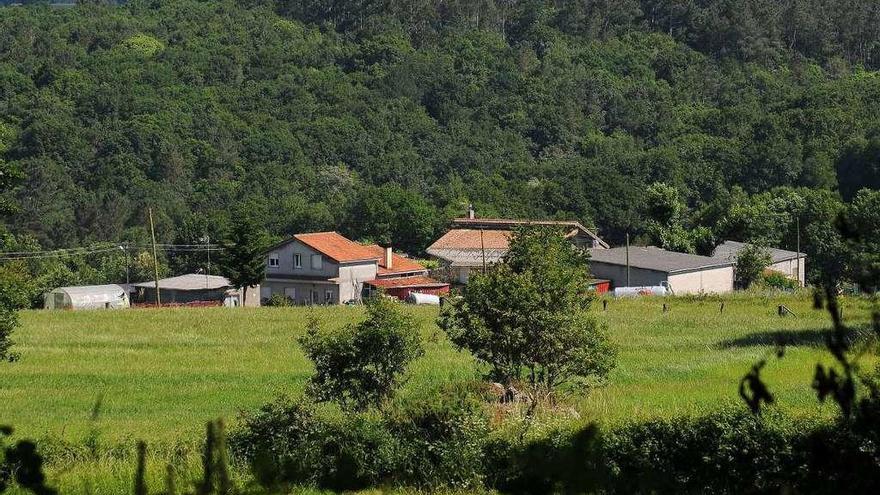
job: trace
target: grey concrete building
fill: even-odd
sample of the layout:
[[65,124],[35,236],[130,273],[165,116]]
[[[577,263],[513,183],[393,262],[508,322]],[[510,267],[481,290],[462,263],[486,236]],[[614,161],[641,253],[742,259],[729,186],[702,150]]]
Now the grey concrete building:
[[[231,282],[223,276],[200,274],[193,273],[158,280],[160,301],[162,305],[221,305],[229,307],[245,306],[250,307],[259,306],[259,286],[248,288],[246,295],[243,289],[233,287]],[[156,304],[156,281],[149,281],[132,285],[135,292],[133,301],[141,305]]]
[[[766,248],[771,258],[771,264],[768,269],[782,273],[792,280],[797,280],[801,287],[805,285],[805,280],[806,254],[775,248]],[[736,262],[736,258],[740,251],[749,244],[745,243],[728,240],[716,247],[712,256],[722,260]]]
[[620,247],[605,249],[590,249],[591,257],[590,266],[593,276],[611,281],[613,287],[666,285],[674,294],[725,293],[733,291],[734,285],[733,262],[716,258],[668,251],[655,247],[630,246],[629,251],[629,283],[627,283],[627,247]]

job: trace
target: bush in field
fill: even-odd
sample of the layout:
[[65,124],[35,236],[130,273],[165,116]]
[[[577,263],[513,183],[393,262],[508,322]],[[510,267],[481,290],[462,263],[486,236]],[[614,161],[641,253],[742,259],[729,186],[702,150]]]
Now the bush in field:
[[745,289],[749,288],[754,282],[758,281],[766,268],[771,264],[772,260],[768,251],[761,246],[749,244],[740,250],[736,258],[735,269],[735,283],[738,288]]
[[339,331],[328,333],[320,332],[316,319],[311,320],[306,333],[300,340],[300,344],[308,357],[314,362],[315,370],[308,387],[308,393],[320,402],[335,401],[345,408],[353,410],[364,410],[371,406],[379,407],[394,394],[401,382],[409,364],[424,353],[417,322],[410,316],[401,311],[399,303],[383,297],[369,299],[366,304],[367,318],[357,325],[348,325]]
[[596,493],[606,486],[609,478],[602,454],[602,438],[596,425],[590,425],[578,430],[554,430],[536,439],[525,441],[519,436],[506,435],[494,438],[486,445],[487,485],[503,493],[522,494],[545,493]]
[[485,417],[479,410],[463,406],[457,401],[421,403],[417,406],[402,406],[388,414],[358,413],[341,416],[323,416],[309,403],[279,399],[256,412],[243,415],[240,429],[230,437],[230,445],[235,456],[249,464],[256,480],[263,486],[270,487],[288,484],[306,484],[334,490],[355,490],[390,484],[426,488],[445,486],[460,487],[481,487],[483,469],[482,456],[487,430]]
[[242,427],[230,436],[230,446],[234,455],[249,464],[257,481],[264,486],[270,487],[287,483],[310,484],[337,490],[355,490],[379,484],[390,475],[394,465],[395,441],[378,418],[364,415],[355,415],[332,419],[322,417],[309,402],[280,399],[266,405],[256,412],[244,414],[241,419]]
[[783,273],[766,269],[761,278],[761,284],[767,287],[782,290],[791,291],[797,289],[799,285],[798,281],[790,278]]
[[399,484],[427,489],[445,487],[459,489],[475,489],[483,486],[485,475],[485,449],[489,436],[490,430],[483,402],[474,392],[479,392],[466,387],[446,386],[437,391],[423,394],[422,398],[410,401],[386,412],[386,423],[389,430],[398,441],[398,463],[395,470],[395,481]]
[[6,277],[0,277],[0,362],[7,361],[14,361],[19,356],[11,351],[13,343],[11,339],[11,334],[18,325],[18,319],[17,308],[22,306],[25,298],[18,289],[18,285]]
[[456,346],[470,351],[475,357],[491,366],[491,379],[507,383],[516,380],[526,380],[532,387],[548,391],[573,378],[602,378],[613,368],[616,354],[603,328],[587,311],[592,300],[589,289],[588,253],[574,245],[559,232],[551,229],[525,229],[516,233],[510,244],[509,252],[503,261],[489,268],[486,273],[472,276],[461,299],[454,300],[444,309],[438,322]]
[[271,307],[289,307],[294,306],[294,302],[288,297],[284,295],[275,293],[267,300],[261,305]]
[[421,400],[396,404],[379,415],[375,413],[323,416],[307,403],[279,400],[243,417],[240,429],[231,436],[230,444],[238,458],[253,466],[255,478],[263,485],[306,484],[334,490],[351,490],[383,486],[407,486],[422,489],[493,489],[505,493],[774,493],[837,493],[842,485],[851,493],[876,493],[880,483],[880,409],[877,398],[862,401],[851,419],[833,421],[793,419],[771,410],[759,417],[742,410],[725,410],[698,417],[679,417],[635,422],[600,430],[594,425],[543,432],[524,440],[521,435],[493,429],[481,404],[472,397],[446,390]]

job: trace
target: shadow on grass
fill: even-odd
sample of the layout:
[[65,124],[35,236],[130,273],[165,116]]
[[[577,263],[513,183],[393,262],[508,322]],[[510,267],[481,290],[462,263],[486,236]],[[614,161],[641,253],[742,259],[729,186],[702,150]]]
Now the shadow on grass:
[[[757,332],[732,339],[725,340],[716,344],[717,348],[725,349],[745,347],[782,345],[789,346],[812,347],[821,347],[825,345],[827,336],[831,330],[826,328],[811,329],[781,330]],[[872,332],[866,327],[849,329],[846,336],[848,343],[854,344],[869,337]]]

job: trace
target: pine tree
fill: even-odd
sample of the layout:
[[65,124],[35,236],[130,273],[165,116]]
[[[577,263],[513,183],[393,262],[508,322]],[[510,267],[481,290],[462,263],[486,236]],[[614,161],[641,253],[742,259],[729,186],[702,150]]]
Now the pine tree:
[[265,252],[268,246],[268,240],[265,231],[261,229],[256,221],[248,218],[239,218],[233,225],[220,242],[221,252],[219,266],[222,274],[229,279],[233,286],[243,289],[243,301],[246,301],[248,288],[260,284],[265,276]]

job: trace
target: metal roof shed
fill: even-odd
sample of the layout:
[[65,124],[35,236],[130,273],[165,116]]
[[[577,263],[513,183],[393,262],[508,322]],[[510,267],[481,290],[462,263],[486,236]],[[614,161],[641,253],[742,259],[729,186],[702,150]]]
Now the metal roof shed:
[[81,286],[61,287],[44,294],[44,309],[65,309],[72,310],[95,309],[120,309],[129,307],[129,300],[128,293],[120,285],[96,285],[92,286]]
[[716,258],[669,251],[651,246],[646,247],[632,246],[628,249],[624,247],[591,250],[590,268],[593,275],[605,279],[611,280],[615,288],[629,286],[649,286],[666,285],[676,294],[724,293],[733,291],[733,262]]

